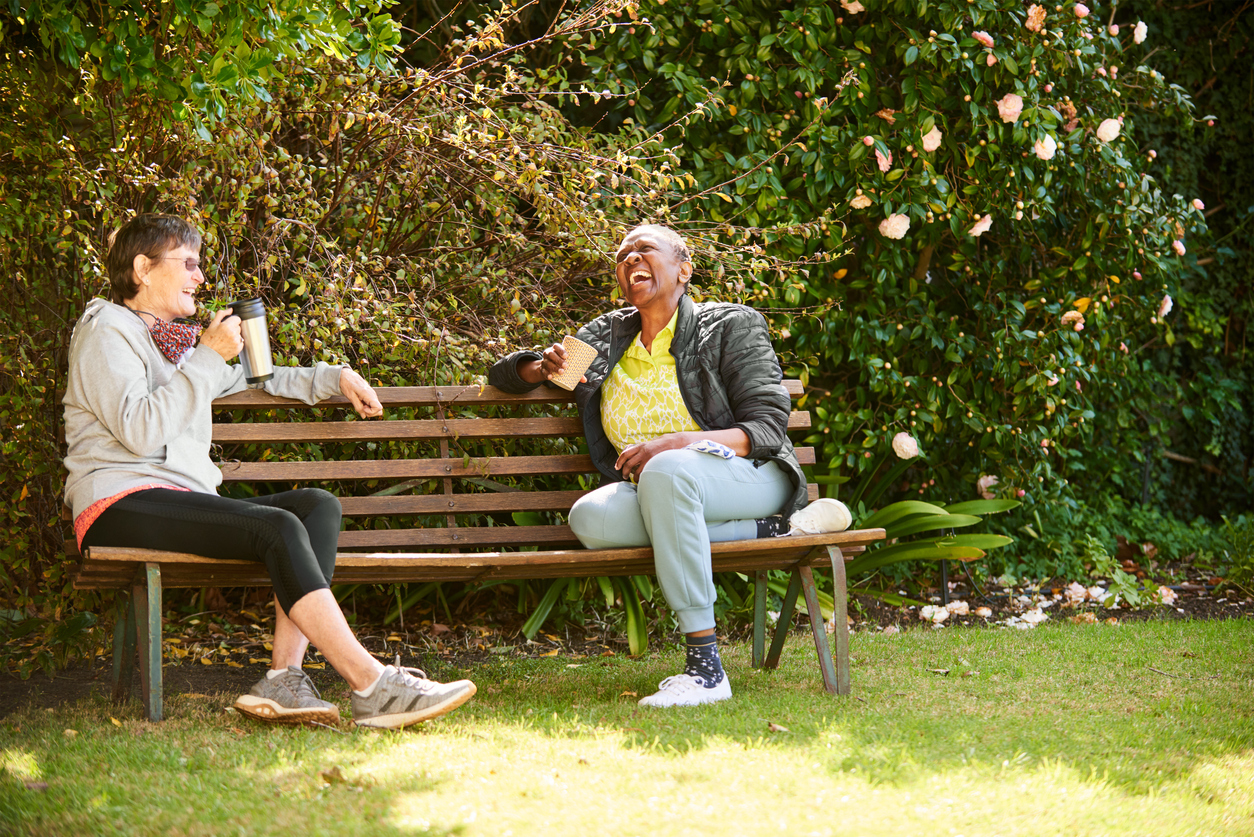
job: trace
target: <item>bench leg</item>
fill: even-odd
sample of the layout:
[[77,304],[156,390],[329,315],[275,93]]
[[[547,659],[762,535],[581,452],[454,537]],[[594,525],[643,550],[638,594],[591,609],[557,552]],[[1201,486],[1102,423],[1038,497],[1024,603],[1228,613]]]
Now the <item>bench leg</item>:
[[756,669],[763,666],[765,650],[766,608],[768,589],[768,576],[766,571],[755,571],[755,587],[754,620],[752,654],[752,667]]
[[136,631],[135,608],[132,602],[133,596],[123,594],[117,608],[117,617],[114,633],[113,654],[112,697],[113,703],[122,703],[130,697],[135,665]]
[[794,570],[784,598],[770,650],[764,663],[764,667],[770,669],[777,668],[784,644],[791,622],[801,584],[800,574]]
[[834,694],[839,693],[836,673],[826,635],[826,627],[819,604],[812,569],[808,566],[801,566],[797,571],[802,580],[802,587],[824,685],[827,692]]
[[140,655],[140,669],[143,700],[148,721],[161,721],[163,716],[162,695],[162,590],[160,565],[148,562],[139,572],[133,591],[134,610]]
[[828,545],[827,550],[832,565],[834,586],[833,593],[833,601],[835,628],[834,634],[837,694],[846,695],[851,694],[850,656],[847,601],[848,595],[845,560],[841,548]]

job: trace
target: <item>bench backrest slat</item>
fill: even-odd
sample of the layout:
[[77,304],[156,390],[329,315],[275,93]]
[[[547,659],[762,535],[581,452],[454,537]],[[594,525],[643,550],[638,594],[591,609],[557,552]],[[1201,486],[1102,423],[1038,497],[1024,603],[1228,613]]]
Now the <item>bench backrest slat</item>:
[[[563,455],[472,458],[467,462],[460,458],[436,459],[402,459],[296,462],[220,462],[224,482],[302,482],[344,480],[457,478],[500,476],[572,475],[595,473],[590,457],[584,453]],[[814,448],[800,447],[795,449],[799,462],[802,466],[815,464]]]
[[[494,418],[363,421],[220,423],[213,424],[213,439],[215,443],[276,443],[362,441],[412,441],[450,439],[493,439],[583,437],[582,421],[576,417],[542,417],[538,418]],[[790,414],[789,431],[808,430],[811,425],[809,412],[795,411]]]
[[[376,391],[383,407],[441,407],[510,405],[527,404],[573,404],[576,400],[573,392],[543,386],[522,395],[508,394],[492,386],[462,385],[433,387],[377,387]],[[223,409],[307,408],[302,402],[268,394],[262,390],[246,390],[214,401],[214,407]],[[800,380],[788,379],[782,382],[791,399],[799,399],[804,392]],[[343,396],[336,396],[319,404],[323,407],[350,407],[350,402]]]

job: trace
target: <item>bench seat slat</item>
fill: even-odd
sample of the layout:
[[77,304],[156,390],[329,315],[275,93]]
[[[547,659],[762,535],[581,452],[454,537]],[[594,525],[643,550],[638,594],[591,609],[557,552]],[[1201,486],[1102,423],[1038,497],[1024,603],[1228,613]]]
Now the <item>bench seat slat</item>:
[[[334,583],[436,581],[541,578],[652,573],[652,549],[642,548],[603,550],[572,549],[529,552],[435,553],[338,553]],[[145,562],[161,563],[163,584],[172,587],[269,585],[263,564],[236,560],[216,560],[193,555],[136,549],[94,547],[75,575],[75,587],[81,589],[112,585],[118,579],[133,577],[134,568]],[[867,545],[885,537],[882,528],[821,535],[805,535],[711,544],[715,572],[767,568],[790,568],[805,560],[808,564],[820,565],[828,560],[824,551],[811,552],[817,547],[829,544],[839,545],[847,558],[859,552]]]
[[567,525],[557,525],[512,526],[476,526],[441,528],[421,528],[343,531],[339,534],[338,549],[366,550],[395,547],[429,547],[521,546],[530,545],[554,547],[558,546],[579,547],[579,542]]
[[[453,385],[433,387],[376,387],[375,391],[383,407],[428,407],[443,406],[455,409],[459,406],[486,406],[528,404],[574,404],[574,393],[559,388],[542,386],[522,395],[506,393],[494,387],[471,385]],[[308,408],[303,402],[272,395],[262,390],[245,390],[213,401],[215,409],[245,409]],[[799,399],[804,392],[800,380],[789,379],[782,382],[791,399]],[[320,402],[318,406],[351,408],[349,400],[341,395]]]

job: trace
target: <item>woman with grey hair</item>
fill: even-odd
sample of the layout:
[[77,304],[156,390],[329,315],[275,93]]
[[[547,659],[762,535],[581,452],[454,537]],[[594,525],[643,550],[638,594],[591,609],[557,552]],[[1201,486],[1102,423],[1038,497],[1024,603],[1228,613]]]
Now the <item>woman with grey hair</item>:
[[[687,658],[683,673],[662,680],[657,693],[639,700],[646,706],[697,705],[731,698],[731,687],[717,652],[710,543],[786,534],[790,524],[815,531],[834,531],[841,506],[834,501],[820,501],[803,510],[808,488],[787,434],[791,405],[765,319],[750,307],[729,303],[695,303],[685,294],[694,269],[688,247],[679,234],[666,227],[645,224],[630,231],[617,249],[615,274],[619,288],[629,307],[603,315],[579,329],[576,336],[596,349],[597,356],[575,389],[591,457],[603,478],[601,487],[576,501],[568,516],[572,532],[589,548],[652,546],[660,587],[686,638]],[[488,382],[509,392],[525,392],[561,374],[566,368],[566,350],[559,342],[542,351],[517,351],[494,364]]]
[[[112,237],[107,257],[112,299],[92,299],[76,325],[70,346],[69,379],[64,400],[68,475],[65,492],[80,547],[117,546],[194,553],[208,557],[252,560],[265,563],[275,590],[276,616],[271,667],[265,678],[234,703],[238,711],[261,720],[282,723],[337,722],[338,707],[322,699],[301,666],[311,640],[350,685],[354,721],[360,726],[398,728],[445,714],[471,698],[476,687],[467,680],[441,685],[416,669],[383,666],[355,638],[330,590],[341,518],[339,499],[320,489],[305,489],[243,500],[219,497],[220,471],[210,459],[212,400],[245,388],[243,368],[227,364],[241,351],[240,321],[229,308],[216,313],[206,328],[180,321],[197,313],[195,296],[205,279],[200,262],[201,235],[192,224],[174,215],[143,214],[126,223]],[[312,404],[338,393],[344,394],[361,417],[380,416],[383,410],[370,384],[350,368],[319,363],[311,368],[277,367],[265,390]]]

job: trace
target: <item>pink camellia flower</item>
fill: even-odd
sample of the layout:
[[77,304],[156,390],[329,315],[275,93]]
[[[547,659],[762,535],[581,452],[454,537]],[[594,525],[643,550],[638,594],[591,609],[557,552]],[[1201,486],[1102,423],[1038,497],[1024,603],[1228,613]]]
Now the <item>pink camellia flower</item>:
[[882,221],[879,225],[879,232],[886,238],[897,240],[903,238],[909,228],[910,223],[908,216],[901,214],[892,214]]
[[1083,390],[1081,382],[1077,380],[1076,382],[1075,380],[1075,387],[1077,391],[1078,392],[1082,392]]
[[978,237],[991,228],[992,222],[991,212],[978,219],[976,223],[968,230],[968,234],[974,237]]
[[1199,199],[1193,199],[1192,204],[1193,208],[1199,211],[1206,209],[1204,203]]
[[1046,11],[1044,7],[1040,5],[1034,4],[1028,7],[1027,18],[1024,25],[1029,31],[1038,32],[1042,30],[1046,16]]
[[1139,281],[1143,279],[1142,274],[1138,271],[1134,271],[1133,274],[1134,279],[1138,280]]
[[1098,67],[1096,71],[1098,75],[1103,76],[1103,77],[1107,76],[1107,70],[1103,67]]
[[1097,130],[1096,135],[1099,140],[1105,143],[1109,143],[1119,136],[1122,126],[1119,119],[1109,118],[1102,121]]
[[1147,35],[1147,26],[1143,21],[1139,21],[1134,28],[1133,33],[1133,39],[1134,43],[1139,44],[1143,43]]
[[986,55],[986,65],[991,67],[997,63],[997,59],[991,51]]
[[1046,83],[1043,88],[1045,93],[1051,93],[1053,89],[1052,83]]
[[872,203],[871,199],[865,195],[857,195],[850,202],[852,207],[856,209],[862,209],[870,206]]
[[1074,8],[1074,13],[1077,18],[1082,19],[1086,18],[1089,15],[1090,11],[1084,4],[1076,4]]
[[1150,159],[1156,159],[1157,153],[1155,149],[1150,149],[1147,153]]
[[886,155],[876,148],[875,155],[880,172],[888,172],[891,167],[893,159],[891,152]]
[[1050,444],[1050,440],[1046,438],[1041,441],[1041,446],[1044,448],[1048,448]]
[[1000,118],[1006,123],[1013,123],[1017,121],[1023,109],[1023,100],[1018,94],[1012,93],[1008,93],[1000,100],[996,102]]
[[1025,496],[1027,494],[1026,493],[1025,489],[1019,489],[1017,492],[1017,496],[1021,498]]
[[1118,66],[1112,66],[1109,68],[1111,79],[1116,78],[1118,73]]
[[925,152],[934,152],[939,148],[942,142],[943,136],[937,127],[933,126],[931,130],[922,137],[922,147]]
[[896,455],[901,459],[909,459],[919,455],[919,447],[917,441],[906,432],[899,432],[892,438],[892,447]]
[[1069,310],[1062,315],[1061,321],[1063,326],[1070,326],[1077,332],[1083,330],[1085,321],[1082,313],[1077,310]]
[[1183,256],[1186,252],[1186,248],[1184,244],[1181,240],[1178,239],[1173,241],[1171,246],[1178,256]]
[[1129,350],[1125,343],[1121,341],[1119,348],[1122,352],[1126,354]]
[[1109,34],[1112,36],[1117,36],[1120,28],[1117,24],[1113,24],[1109,26]]
[[1173,302],[1172,298],[1169,294],[1164,296],[1160,304],[1157,315],[1160,320],[1166,316],[1173,309]]
[[981,497],[987,500],[995,499],[995,495],[992,490],[994,486],[998,485],[999,481],[998,477],[989,475],[981,475],[977,481],[977,488]]
[[990,34],[984,31],[974,31],[971,36],[984,46],[990,48],[994,47],[994,39]]
[[852,0],[852,3],[848,0],[841,0],[841,5],[849,14],[858,14],[865,10],[865,7],[857,0]]
[[1042,139],[1035,142],[1033,148],[1035,155],[1042,160],[1049,160],[1054,157],[1057,149],[1057,143],[1052,135],[1047,134]]
[[874,145],[874,138],[868,135],[864,137],[862,141],[864,145],[869,147]]

